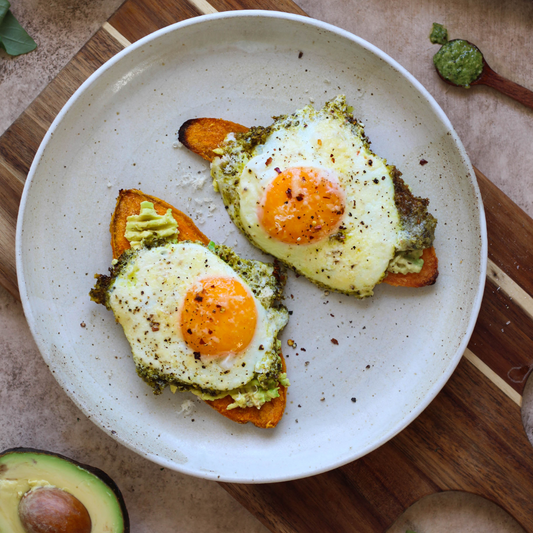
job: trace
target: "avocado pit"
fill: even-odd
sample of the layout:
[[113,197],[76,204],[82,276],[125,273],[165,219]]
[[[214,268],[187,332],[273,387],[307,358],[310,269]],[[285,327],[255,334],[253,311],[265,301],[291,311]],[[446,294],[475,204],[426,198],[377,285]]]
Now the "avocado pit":
[[19,518],[27,533],[48,533],[52,531],[56,533],[91,533],[91,518],[85,506],[74,496],[64,490],[52,487],[42,487],[28,491],[21,499],[18,508]]

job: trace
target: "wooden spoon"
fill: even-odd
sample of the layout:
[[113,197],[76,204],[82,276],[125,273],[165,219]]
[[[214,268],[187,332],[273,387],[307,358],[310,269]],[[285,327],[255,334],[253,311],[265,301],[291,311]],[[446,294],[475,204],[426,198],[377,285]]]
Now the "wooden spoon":
[[[487,63],[482,53],[477,46],[466,41],[472,46],[479,50],[482,56],[483,65],[481,74],[477,79],[470,83],[470,86],[477,85],[485,85],[493,88],[505,95],[521,103],[527,107],[533,109],[533,91],[526,88],[497,74]],[[457,87],[462,87],[443,77],[436,67],[435,67],[439,76],[444,82]]]

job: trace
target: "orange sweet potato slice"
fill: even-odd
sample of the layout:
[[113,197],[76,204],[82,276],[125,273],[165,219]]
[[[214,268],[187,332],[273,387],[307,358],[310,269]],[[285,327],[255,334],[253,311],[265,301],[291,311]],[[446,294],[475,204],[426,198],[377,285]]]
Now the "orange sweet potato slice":
[[248,131],[248,128],[239,124],[221,119],[211,118],[198,118],[188,120],[181,125],[178,135],[178,140],[190,150],[210,162],[215,158],[216,154],[212,151],[221,144],[229,133],[240,133]]
[[[146,201],[152,202],[157,213],[163,216],[168,209],[172,209],[172,213],[178,224],[179,234],[177,239],[199,241],[207,245],[210,240],[196,227],[192,219],[163,200],[134,189],[120,191],[110,225],[111,237],[111,244],[115,260],[126,250],[130,248],[129,242],[124,236],[128,216],[139,214],[141,202]],[[227,410],[227,406],[234,401],[230,396],[221,399],[205,402],[226,417],[236,422],[243,424],[251,422],[256,426],[262,428],[274,428],[282,417],[285,409],[286,401],[286,388],[280,384],[280,396],[266,403],[259,409],[252,407]],[[283,372],[287,371],[284,359],[281,355]]]
[[[190,150],[210,162],[215,158],[213,150],[219,146],[228,134],[249,131],[246,127],[226,120],[213,118],[199,118],[186,121],[179,130],[179,140]],[[412,287],[416,288],[434,284],[438,275],[438,260],[434,248],[430,247],[423,252],[424,265],[421,272],[416,274],[398,274],[388,273],[383,282],[393,286]]]
[[418,288],[435,284],[438,274],[438,259],[434,247],[423,249],[422,259],[425,261],[421,271],[417,273],[400,274],[388,273],[383,282],[390,285],[417,288]]

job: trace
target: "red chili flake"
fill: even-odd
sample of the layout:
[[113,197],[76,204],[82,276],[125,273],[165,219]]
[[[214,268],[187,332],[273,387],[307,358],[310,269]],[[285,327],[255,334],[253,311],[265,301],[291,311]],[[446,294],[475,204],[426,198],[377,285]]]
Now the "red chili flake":
[[301,50],[298,55],[298,57],[300,60],[303,56],[303,52]]
[[272,162],[272,157],[269,157],[266,161],[265,165],[267,166],[271,164]]
[[85,322],[83,322],[79,325],[83,328],[87,327],[86,326]]
[[299,194],[296,198],[297,201],[302,201],[304,198],[305,197],[301,194]]
[[196,295],[194,299],[196,300],[194,301],[201,302],[203,301],[203,297],[199,295]]
[[289,188],[286,190],[286,194],[289,199],[293,198],[292,197],[292,192],[291,188]]
[[339,343],[337,339],[333,338],[331,340],[332,344],[337,345],[339,345]]
[[276,167],[274,170],[279,174],[281,174],[281,169],[280,171],[279,167]]
[[423,166],[427,164],[428,162],[427,160],[423,159],[421,159],[420,162],[419,162],[421,166]]

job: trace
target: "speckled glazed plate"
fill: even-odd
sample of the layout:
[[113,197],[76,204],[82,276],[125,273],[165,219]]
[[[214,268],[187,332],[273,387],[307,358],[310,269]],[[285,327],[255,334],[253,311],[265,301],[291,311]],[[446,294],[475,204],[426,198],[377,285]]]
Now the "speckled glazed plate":
[[[313,475],[352,461],[386,442],[419,415],[445,384],[460,359],[473,328],[481,300],[486,260],[486,231],[480,196],[466,152],[445,115],[428,93],[409,73],[378,49],[350,33],[312,19],[272,12],[246,11],[203,16],[171,26],[142,39],[109,61],[83,84],[54,121],[37,154],[23,193],[17,232],[17,255],[20,289],[26,315],[42,355],[69,396],[101,428],[123,444],[163,466],[200,477],[233,482],[272,482]],[[111,313],[88,299],[94,273],[105,273],[112,262],[108,226],[119,188],[137,188],[164,199],[192,216],[206,236],[234,247],[243,257],[264,258],[234,229],[217,195],[212,191],[206,162],[174,144],[176,131],[186,119],[199,116],[221,117],[250,126],[269,124],[271,116],[291,112],[313,101],[317,106],[343,92],[357,117],[364,122],[374,150],[399,168],[417,195],[431,198],[430,210],[439,218],[436,241],[441,273],[435,286],[411,290],[378,285],[374,298],[363,300],[323,291],[291,273],[286,290],[290,321],[282,337],[291,384],[285,416],[275,430],[263,430],[229,421],[187,393],[155,395],[136,375],[127,341]]]

